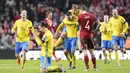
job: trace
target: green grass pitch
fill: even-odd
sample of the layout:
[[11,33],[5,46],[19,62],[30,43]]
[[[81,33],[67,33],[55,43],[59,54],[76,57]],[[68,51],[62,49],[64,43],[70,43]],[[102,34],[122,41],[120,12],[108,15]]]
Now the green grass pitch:
[[[116,65],[115,61],[112,61],[111,64],[104,64],[104,61],[102,60],[98,60],[97,63],[98,71],[95,71],[93,70],[91,61],[89,61],[90,63],[90,71],[88,72],[82,71],[85,70],[85,66],[83,60],[77,60],[76,67],[78,68],[74,71],[70,70],[68,70],[68,61],[64,60],[62,61],[61,61],[58,63],[57,63],[54,61],[53,60],[52,65],[62,64],[65,68],[67,71],[67,73],[84,73],[82,72],[87,73],[130,73],[130,60],[121,60],[121,66],[116,66]],[[16,64],[16,60],[0,60],[0,73],[39,73],[39,60],[28,60],[25,67],[25,70],[23,71],[20,70],[20,65],[18,65]]]

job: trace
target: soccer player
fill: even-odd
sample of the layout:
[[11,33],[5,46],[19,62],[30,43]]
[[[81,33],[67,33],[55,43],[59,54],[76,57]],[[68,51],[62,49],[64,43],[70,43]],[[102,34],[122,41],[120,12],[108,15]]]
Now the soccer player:
[[[49,11],[46,13],[46,17],[43,21],[47,23],[48,23],[48,27],[47,27],[52,33],[53,35],[55,33],[56,29],[56,28],[51,19],[52,19],[52,13],[53,12]],[[57,62],[62,58],[57,58],[56,53],[55,55],[55,51],[53,51],[53,55],[55,58],[56,62]]]
[[26,60],[26,52],[28,51],[28,47],[29,43],[28,44],[29,40],[29,30],[33,31],[32,22],[31,21],[27,19],[27,14],[26,10],[22,10],[20,16],[22,17],[20,19],[16,20],[12,29],[12,33],[16,33],[16,40],[15,51],[15,55],[17,59],[17,63],[20,64],[20,56],[19,55],[21,51],[22,55],[22,61],[23,59],[21,68],[23,71]]
[[[72,14],[73,21],[76,21],[77,23],[78,15],[80,14],[80,10],[79,10],[77,5],[76,4],[72,4],[72,8],[67,12],[71,12]],[[62,43],[64,38],[66,38],[66,34],[67,36],[66,32],[63,32],[61,35],[61,36],[57,41],[55,45],[56,48],[60,43]],[[80,41],[78,39],[78,47],[81,48],[80,45]],[[55,35],[59,35],[57,34],[59,33],[55,34]],[[78,37],[78,34],[77,35]]]
[[87,51],[89,51],[91,56],[92,64],[93,62],[93,67],[95,71],[97,70],[96,61],[96,59],[94,53],[94,48],[93,37],[94,25],[95,27],[94,23],[95,24],[97,20],[94,14],[86,12],[86,8],[87,9],[85,5],[82,5],[80,9],[81,9],[81,13],[78,17],[78,21],[80,26],[80,38],[83,54],[84,52],[84,60],[86,67],[87,71],[89,71],[89,59]]
[[64,68],[63,67],[58,65],[59,66],[52,66],[51,68],[51,62],[52,60],[51,59],[53,51],[53,36],[51,32],[50,32],[48,28],[48,24],[43,22],[40,22],[42,23],[38,26],[39,30],[40,31],[45,33],[42,38],[41,40],[38,36],[39,35],[37,31],[34,31],[33,34],[38,45],[41,46],[42,46],[42,48],[40,54],[40,73],[55,72],[65,72]]
[[[100,29],[101,34],[101,38],[102,42],[101,43],[104,57],[105,57],[104,63],[106,64],[107,62],[110,63],[111,59],[111,50],[112,52],[111,47],[111,41],[112,37],[111,33],[112,33],[110,29],[111,29],[109,26],[108,21],[109,23],[109,16],[108,15],[104,15],[104,22],[99,23],[101,24],[99,29]],[[107,50],[109,51],[109,59],[107,59],[106,49]]]
[[[74,19],[73,21],[72,14],[71,12],[67,12],[66,16],[59,26],[58,27],[56,32],[58,33],[64,25],[65,27],[66,25],[66,35],[67,33],[66,38],[67,36],[65,43],[65,48],[64,53],[68,61],[70,62],[69,69],[73,69],[74,71],[76,69],[75,65],[76,57],[74,53],[74,49],[77,41],[77,27],[78,21],[77,23]],[[73,63],[73,67],[72,68],[72,63]],[[73,59],[73,62],[72,61],[71,59]]]
[[116,61],[118,66],[120,66],[120,62],[118,56],[118,51],[117,53],[118,49],[118,47],[121,51],[121,52],[125,53],[126,51],[124,48],[124,38],[125,36],[124,35],[126,32],[128,28],[128,25],[124,18],[122,16],[118,15],[118,10],[116,9],[115,8],[112,12],[113,17],[110,18],[109,22],[112,33],[112,43],[115,53]]

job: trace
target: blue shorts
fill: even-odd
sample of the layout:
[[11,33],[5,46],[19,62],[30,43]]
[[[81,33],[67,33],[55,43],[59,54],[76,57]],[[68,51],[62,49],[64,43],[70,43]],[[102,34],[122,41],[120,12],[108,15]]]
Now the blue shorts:
[[73,52],[76,50],[74,49],[76,45],[77,39],[78,38],[66,38],[65,43],[65,50]]
[[111,49],[111,41],[103,40],[102,40],[101,44],[102,46],[100,47],[107,49]]
[[112,36],[112,45],[117,45],[121,48],[124,48],[124,38],[115,36]]
[[40,56],[40,68],[46,68],[46,69],[51,65],[51,61],[52,61],[51,57],[48,57]]
[[23,50],[27,52],[29,47],[28,48],[29,44],[28,42],[16,42],[15,47],[15,53],[18,54]]

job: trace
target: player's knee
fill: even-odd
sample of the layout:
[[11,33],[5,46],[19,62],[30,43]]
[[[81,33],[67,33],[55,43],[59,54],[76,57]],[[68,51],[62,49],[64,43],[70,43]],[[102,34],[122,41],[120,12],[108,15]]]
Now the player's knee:
[[19,58],[19,55],[17,54],[14,56],[17,58]]
[[65,49],[64,54],[68,54],[68,53]]
[[93,54],[91,54],[91,57],[94,58],[96,56]]
[[118,50],[118,45],[115,45],[113,46],[114,50]]
[[84,50],[83,51],[84,56],[88,56],[87,52],[88,51]]

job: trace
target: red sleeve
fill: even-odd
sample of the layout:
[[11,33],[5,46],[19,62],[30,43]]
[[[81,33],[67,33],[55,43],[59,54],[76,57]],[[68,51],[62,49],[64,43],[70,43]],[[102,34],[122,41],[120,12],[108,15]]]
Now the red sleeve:
[[81,15],[79,15],[78,17],[78,21],[80,24]]
[[56,28],[54,24],[52,24],[52,29],[53,27],[54,32],[56,32]]

